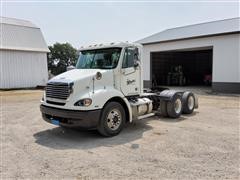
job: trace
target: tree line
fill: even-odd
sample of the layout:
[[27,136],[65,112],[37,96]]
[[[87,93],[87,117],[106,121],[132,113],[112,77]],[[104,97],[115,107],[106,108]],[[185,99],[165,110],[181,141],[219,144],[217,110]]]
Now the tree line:
[[68,66],[75,66],[79,55],[77,49],[76,49],[69,43],[56,43],[51,46],[48,47],[50,51],[50,52],[47,53],[48,69],[49,70],[51,74],[56,75],[66,71]]

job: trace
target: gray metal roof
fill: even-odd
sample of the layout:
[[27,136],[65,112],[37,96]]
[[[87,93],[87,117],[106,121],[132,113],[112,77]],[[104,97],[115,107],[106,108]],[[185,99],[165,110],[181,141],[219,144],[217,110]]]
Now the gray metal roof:
[[49,50],[47,45],[44,39],[43,35],[41,31],[37,26],[32,23],[28,21],[17,19],[12,18],[0,17],[0,49],[11,50],[33,51],[44,52],[48,52]]
[[218,35],[222,34],[235,33],[240,32],[240,19],[239,17],[237,18],[227,19],[223,20],[204,23],[191,25],[180,27],[165,30],[161,32],[154,34],[150,36],[137,41],[139,43],[144,44],[148,44],[162,42],[177,40],[193,38],[199,37],[210,36]]

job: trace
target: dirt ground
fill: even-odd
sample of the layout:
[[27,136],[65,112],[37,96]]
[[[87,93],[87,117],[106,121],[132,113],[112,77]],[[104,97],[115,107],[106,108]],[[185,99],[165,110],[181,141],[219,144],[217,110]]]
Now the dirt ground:
[[65,129],[49,124],[42,120],[39,109],[40,100],[42,95],[41,90],[20,90],[16,91],[4,91],[0,92],[1,104],[1,160],[0,173],[2,179],[205,179],[239,179],[239,146],[239,117],[240,109],[239,104],[240,100],[240,96],[222,95],[199,95],[199,101],[200,107],[192,115],[184,116],[176,120],[159,117],[136,121],[125,128],[122,133],[115,137],[111,138],[103,138],[95,131],[84,131]]

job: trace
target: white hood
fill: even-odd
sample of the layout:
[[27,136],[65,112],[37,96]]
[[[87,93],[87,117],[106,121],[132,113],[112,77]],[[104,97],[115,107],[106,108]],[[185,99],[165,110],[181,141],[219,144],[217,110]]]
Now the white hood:
[[[94,85],[96,89],[98,86],[99,88],[103,88],[107,86],[113,86],[113,70],[107,69],[74,69],[69,71],[68,71],[61,74],[48,81],[50,82],[54,82],[69,83],[73,83],[74,85],[75,92],[76,93],[78,93],[82,91],[87,88],[89,90],[93,88]],[[99,72],[102,74],[102,78],[99,80],[95,80],[93,83],[93,76],[94,78],[97,72]]]
[[61,82],[66,80],[71,81],[76,81],[78,80],[87,78],[93,76],[91,77],[95,76],[96,72],[100,72],[103,73],[108,70],[94,69],[75,69],[68,71],[56,76],[49,81],[59,81]]

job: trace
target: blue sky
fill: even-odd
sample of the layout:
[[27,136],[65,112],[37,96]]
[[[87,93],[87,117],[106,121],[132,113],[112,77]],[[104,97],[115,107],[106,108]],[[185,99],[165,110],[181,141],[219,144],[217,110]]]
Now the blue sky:
[[17,18],[29,20],[41,28],[48,46],[56,42],[70,42],[74,47],[78,48],[83,45],[116,41],[135,41],[165,29],[192,24],[229,18],[239,17],[239,2],[228,1],[214,2],[214,0],[211,2],[195,2],[182,2],[172,2],[125,2],[75,2],[54,2],[54,0],[50,2],[23,2],[19,2],[15,1],[2,3],[2,16]]

